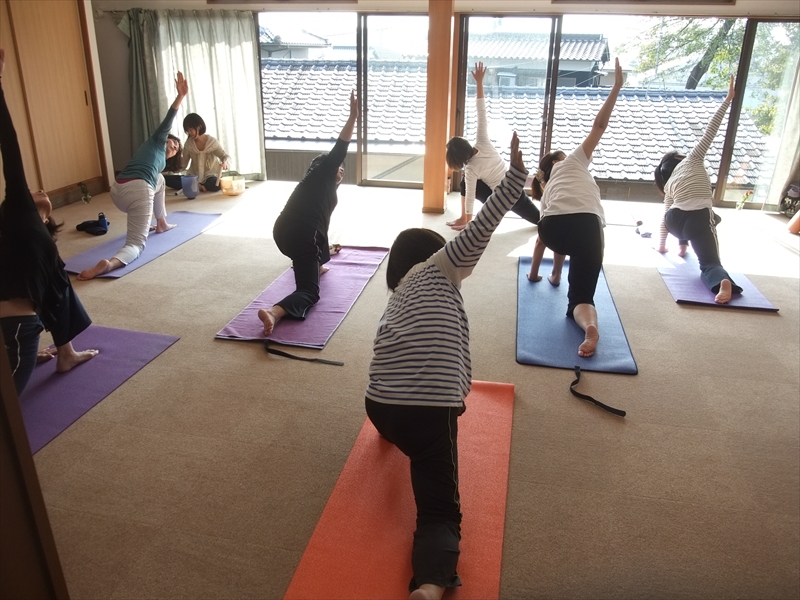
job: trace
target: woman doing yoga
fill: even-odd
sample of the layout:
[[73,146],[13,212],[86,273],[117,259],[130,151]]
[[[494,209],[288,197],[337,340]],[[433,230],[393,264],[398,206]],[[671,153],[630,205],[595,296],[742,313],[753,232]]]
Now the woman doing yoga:
[[124,246],[110,259],[102,259],[93,267],[78,274],[78,280],[88,280],[122,267],[137,259],[145,248],[153,215],[156,219],[155,233],[163,233],[177,226],[167,222],[165,200],[165,180],[161,172],[165,168],[167,160],[177,154],[180,143],[168,135],[179,106],[188,92],[188,83],[180,71],[175,80],[177,95],[163,121],[149,139],[144,142],[125,168],[111,185],[111,198],[117,208],[127,214],[127,234]]
[[712,210],[713,198],[710,181],[704,165],[704,158],[717,132],[734,96],[734,76],[730,77],[728,94],[711,119],[700,141],[685,157],[673,151],[664,155],[654,174],[656,185],[664,197],[665,213],[662,221],[658,251],[662,253],[667,252],[666,242],[667,234],[671,233],[680,240],[680,256],[685,256],[687,240],[691,244],[699,260],[702,281],[715,295],[715,302],[722,304],[728,303],[734,293],[741,294],[742,288],[734,283],[727,271],[721,265],[716,229],[719,218]]
[[[91,321],[75,293],[58,252],[54,237],[60,228],[51,217],[52,205],[44,190],[31,194],[28,188],[18,141],[2,88],[0,84],[0,144],[6,188],[5,199],[0,207],[0,324],[18,396],[23,391],[38,360],[51,359],[54,353],[49,351],[38,352],[40,332],[44,329],[51,331],[56,348],[56,371],[65,372],[97,355],[97,349],[76,351],[70,342],[90,325]],[[5,52],[0,48],[0,83],[5,65]]]
[[511,168],[479,213],[454,239],[446,243],[439,234],[427,229],[408,229],[400,233],[391,248],[387,268],[387,284],[392,293],[380,322],[375,339],[365,403],[367,415],[380,434],[410,458],[411,478],[417,513],[411,560],[413,575],[409,589],[414,600],[439,600],[446,588],[461,585],[456,569],[459,556],[461,512],[458,484],[457,417],[465,411],[464,401],[471,388],[472,375],[469,345],[469,326],[460,289],[462,280],[471,274],[502,218],[518,199],[527,177],[518,139],[515,132],[511,142]]
[[[344,162],[359,112],[357,99],[351,91],[349,103],[349,116],[331,152],[319,155],[313,159],[305,175],[294,190],[274,225],[273,237],[279,250],[292,261],[296,286],[296,290],[268,309],[259,309],[258,316],[264,326],[264,335],[269,336],[280,319],[286,316],[303,320],[309,309],[319,301],[319,276],[329,269],[323,266],[330,260],[331,250],[328,240],[328,231],[331,215],[338,202],[337,189],[344,176]],[[333,251],[338,251],[335,245]]]
[[[446,161],[451,170],[462,170],[461,187],[461,196],[462,214],[458,219],[447,223],[452,229],[459,231],[473,218],[474,202],[476,198],[484,203],[506,174],[508,166],[494,147],[488,135],[483,82],[487,70],[482,62],[478,62],[471,73],[476,82],[476,97],[477,125],[476,142],[473,147],[464,137],[453,137],[447,142]],[[539,210],[523,190],[511,211],[533,224],[537,224],[540,217]]]
[[[603,105],[595,117],[591,130],[585,140],[569,156],[561,151],[550,152],[541,159],[533,184],[533,196],[541,199],[542,218],[539,224],[539,240],[556,255],[570,255],[568,302],[567,316],[572,317],[585,333],[585,339],[578,348],[578,356],[591,357],[595,352],[599,337],[594,295],[603,260],[605,216],[600,200],[600,190],[588,169],[592,155],[607,127],[623,82],[622,71],[617,58],[615,62],[615,81]],[[556,261],[550,283],[560,279],[560,264]],[[544,252],[537,242],[533,260],[537,261],[537,252]]]

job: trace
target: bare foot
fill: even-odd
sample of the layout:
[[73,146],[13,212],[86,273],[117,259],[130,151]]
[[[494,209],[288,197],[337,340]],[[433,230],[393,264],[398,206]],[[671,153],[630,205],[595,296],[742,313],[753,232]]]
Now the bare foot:
[[730,279],[723,279],[720,284],[719,291],[715,297],[715,302],[721,304],[725,304],[729,302],[732,296],[732,285]]
[[162,233],[172,229],[176,227],[178,225],[174,224],[170,224],[165,222],[163,225],[159,223],[159,225],[155,228],[156,233]]
[[464,215],[456,220],[445,223],[455,231],[460,231],[464,229],[471,219],[471,216]]
[[319,269],[319,274],[321,275],[329,271],[330,269],[329,267],[325,266],[320,266]]
[[549,283],[555,287],[558,287],[560,284],[561,275],[550,274],[548,278]]
[[77,277],[77,279],[82,281],[86,280],[90,280],[111,270],[111,265],[110,261],[106,259],[103,259],[98,262],[96,266],[92,268],[83,270]]
[[334,244],[329,247],[329,251],[330,255],[334,255],[338,254],[341,250],[342,246],[338,244]]
[[433,584],[422,584],[419,588],[413,591],[409,596],[409,600],[440,600],[446,588]]
[[54,348],[45,348],[37,352],[37,364],[43,363],[49,361],[57,355],[57,350]]
[[685,257],[688,251],[688,246],[686,245],[680,245],[679,248],[678,256],[682,258]]
[[154,225],[150,225],[149,227],[149,231],[152,232],[156,230],[156,226]]
[[599,333],[597,327],[594,325],[588,325],[585,334],[585,341],[579,346],[578,353],[580,357],[590,357],[595,353],[596,347],[599,340]]
[[199,187],[200,191],[206,192],[207,191],[206,187],[202,184],[199,184]]
[[64,373],[69,371],[76,366],[93,358],[99,354],[99,350],[93,349],[89,349],[82,351],[76,351],[72,350],[71,352],[63,350],[57,354],[57,360],[56,371],[60,373]]
[[274,305],[269,309],[262,309],[258,311],[258,316],[264,326],[264,335],[269,336],[273,331],[276,324],[284,317],[288,314],[280,305]]
[[542,280],[542,276],[535,274],[529,272],[527,275],[528,280],[531,282],[538,282]]

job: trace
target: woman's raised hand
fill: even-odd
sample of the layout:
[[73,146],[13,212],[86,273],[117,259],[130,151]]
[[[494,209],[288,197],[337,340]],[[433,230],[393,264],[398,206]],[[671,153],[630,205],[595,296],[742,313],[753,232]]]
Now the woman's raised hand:
[[726,101],[730,101],[734,98],[735,92],[735,79],[734,75],[731,75],[730,78],[729,88],[728,93],[726,97]]
[[624,80],[622,70],[619,62],[619,58],[615,58],[615,80],[614,87],[618,89],[622,87]]
[[512,136],[510,148],[510,161],[513,166],[525,172],[526,168],[524,164],[522,152],[519,147],[520,142],[515,130]]
[[185,97],[188,93],[188,83],[185,78],[182,72],[178,71],[175,81],[176,87],[177,92],[180,97]]
[[359,108],[357,99],[353,90],[351,90],[350,101],[350,118],[357,119],[359,114]]
[[476,82],[477,83],[482,83],[487,69],[482,62],[475,63],[475,68],[471,72],[472,75]]

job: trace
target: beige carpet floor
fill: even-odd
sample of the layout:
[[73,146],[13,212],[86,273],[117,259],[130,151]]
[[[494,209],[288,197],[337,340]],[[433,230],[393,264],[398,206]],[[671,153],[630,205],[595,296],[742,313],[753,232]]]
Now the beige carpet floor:
[[[463,292],[471,322],[474,378],[515,384],[516,390],[501,591],[501,598],[797,598],[800,594],[800,266],[798,237],[786,232],[786,218],[755,211],[720,210],[722,259],[729,270],[744,272],[780,313],[688,307],[675,304],[656,270],[651,244],[634,233],[634,218],[656,232],[661,205],[607,201],[606,275],[640,372],[637,376],[586,373],[580,389],[628,412],[621,420],[569,395],[572,372],[515,363],[516,257],[531,251],[536,228],[516,218],[505,219]],[[193,201],[170,195],[167,209],[225,213],[226,222],[121,279],[74,283],[96,325],[178,335],[181,339],[37,454],[35,460],[68,585],[73,598],[281,598],[364,420],[363,398],[373,337],[388,296],[384,263],[322,353],[298,351],[346,361],[343,368],[267,356],[260,344],[214,340],[215,333],[290,265],[271,241],[272,224],[294,184],[280,182],[253,183],[240,198],[206,194]],[[457,195],[450,195],[445,216],[421,214],[421,191],[343,186],[331,227],[332,243],[388,246],[403,227],[426,226],[453,237],[445,223],[459,208]],[[110,237],[124,233],[126,220],[105,195],[55,211],[66,225],[59,244],[65,258],[106,240],[75,231],[75,225],[103,210],[111,221]]]

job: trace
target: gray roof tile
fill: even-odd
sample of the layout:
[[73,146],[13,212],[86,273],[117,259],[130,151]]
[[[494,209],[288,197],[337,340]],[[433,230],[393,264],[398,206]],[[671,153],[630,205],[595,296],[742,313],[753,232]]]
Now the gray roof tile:
[[[622,88],[611,122],[594,155],[591,170],[595,177],[651,182],[653,170],[665,151],[672,149],[687,153],[698,142],[706,125],[726,93],[685,90],[646,90]],[[274,141],[297,139],[333,143],[347,117],[346,97],[356,86],[356,61],[316,61],[284,59],[266,61],[262,69],[265,124],[265,138]],[[426,66],[424,62],[371,61],[368,79],[368,138],[371,144],[424,145],[426,89]],[[491,134],[495,131],[491,124],[504,123],[519,134],[525,157],[538,157],[544,90],[540,88],[494,87],[486,90],[486,102]],[[570,151],[579,145],[588,133],[596,114],[608,95],[608,88],[558,88],[552,147]],[[732,184],[753,185],[766,152],[765,140],[747,114],[743,113],[740,120],[729,180]],[[726,117],[707,155],[707,169],[713,180],[719,164],[727,121]],[[469,86],[466,105],[465,138],[475,140],[474,86]],[[502,156],[508,160],[508,139],[493,139]]]

